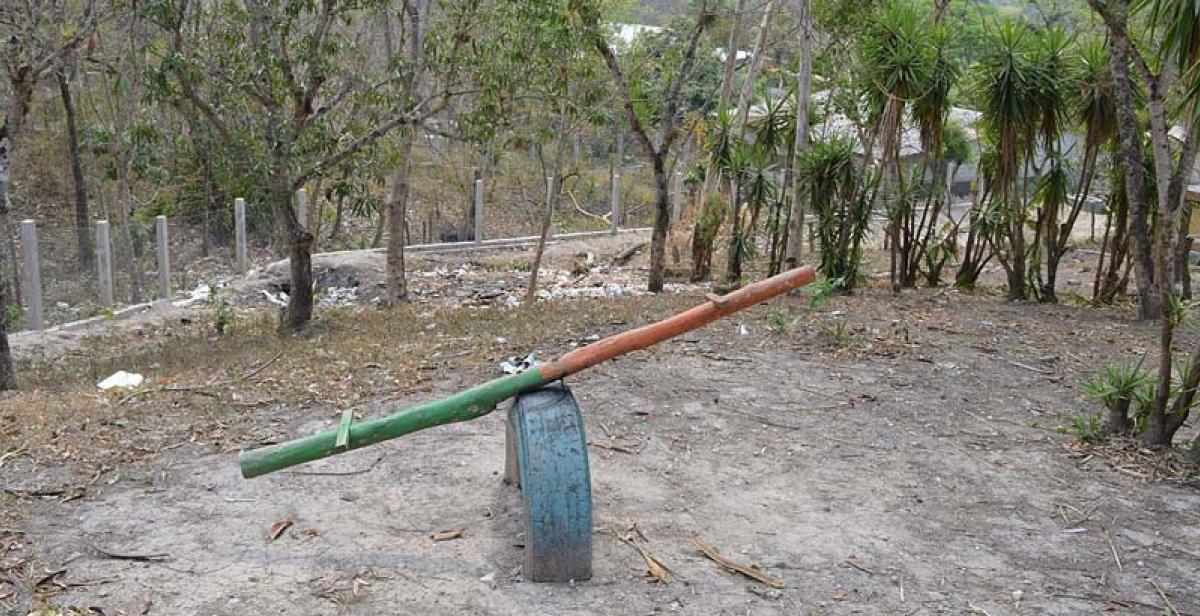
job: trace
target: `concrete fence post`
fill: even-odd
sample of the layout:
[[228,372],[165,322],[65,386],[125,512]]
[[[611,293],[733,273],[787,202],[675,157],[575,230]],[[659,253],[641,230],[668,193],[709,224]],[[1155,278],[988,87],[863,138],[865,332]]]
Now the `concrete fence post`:
[[619,173],[614,173],[612,177],[611,198],[611,231],[614,235],[618,232],[620,225],[620,180],[621,178]]
[[474,241],[478,243],[482,242],[484,238],[484,185],[482,179],[475,179],[474,204],[475,220]]
[[296,191],[296,214],[301,228],[305,230],[309,229],[307,192],[305,188],[301,188]]
[[160,300],[168,300],[171,295],[168,227],[166,215],[158,215],[155,220],[158,263],[158,279]]
[[238,273],[244,274],[247,270],[247,246],[245,212],[245,200],[242,198],[237,198],[234,205],[235,215],[235,235],[236,241],[235,258],[236,266]]
[[28,305],[28,323],[33,330],[42,330],[44,326],[43,313],[38,244],[36,227],[33,220],[22,220],[20,224],[20,234],[22,246],[22,255],[25,267],[25,294]]
[[97,220],[96,226],[97,263],[100,299],[101,307],[110,308],[114,302],[112,267],[112,257],[109,220]]

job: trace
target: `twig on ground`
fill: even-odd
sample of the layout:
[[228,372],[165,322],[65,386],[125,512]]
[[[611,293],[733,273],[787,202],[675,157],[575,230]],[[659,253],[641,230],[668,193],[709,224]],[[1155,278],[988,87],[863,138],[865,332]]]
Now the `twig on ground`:
[[1051,374],[1054,372],[1006,358],[1002,358],[1002,360],[1014,366],[1041,374]]
[[589,441],[588,445],[614,451],[634,455],[640,453],[640,450],[636,450],[618,445],[611,444],[594,441]]
[[1123,572],[1123,566],[1117,550],[1113,541],[1110,533],[1107,528],[1103,528],[1103,532],[1108,543],[1119,572]]
[[1155,580],[1149,579],[1151,584],[1165,604],[1167,608],[1172,616],[1181,616],[1167,597],[1165,593]]
[[976,606],[969,601],[967,603],[968,610],[972,613],[976,613],[981,614],[985,616],[991,616],[990,613],[983,609]]
[[307,476],[350,476],[364,474],[373,470],[381,461],[385,457],[381,455],[374,460],[368,467],[362,469],[349,471],[292,471],[288,474]]
[[605,529],[606,532],[614,537],[618,540],[634,549],[640,554],[644,561],[647,569],[647,574],[652,577],[657,581],[665,585],[669,583],[667,575],[669,573],[678,577],[682,577],[658,557],[643,547],[624,537],[612,529]]
[[721,566],[731,571],[758,581],[774,588],[786,588],[786,583],[781,579],[775,578],[755,568],[732,561],[723,556],[713,548],[694,538],[691,543],[704,555]]
[[126,560],[142,562],[161,562],[170,560],[171,556],[167,553],[139,554],[118,553],[103,549],[93,544],[91,548],[106,558],[118,560]]
[[853,558],[849,558],[844,562],[848,565],[858,570],[871,575],[875,575],[877,572],[870,568],[865,565],[858,562]]

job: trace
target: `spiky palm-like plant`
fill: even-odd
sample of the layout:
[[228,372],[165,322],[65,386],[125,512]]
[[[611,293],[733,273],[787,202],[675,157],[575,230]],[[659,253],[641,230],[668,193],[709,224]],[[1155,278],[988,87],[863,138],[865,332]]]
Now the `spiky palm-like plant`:
[[1022,196],[1017,192],[1021,161],[1027,162],[1035,150],[1039,132],[1048,113],[1043,104],[1045,99],[1046,63],[1036,61],[1033,37],[1026,27],[1008,19],[992,30],[985,43],[985,49],[974,70],[973,92],[979,103],[983,121],[992,135],[995,147],[994,166],[991,179],[1001,208],[1002,224],[997,227],[996,253],[1008,276],[1008,298],[1018,300],[1027,299],[1026,263],[1030,250],[1024,234],[1029,212]]
[[800,181],[806,185],[811,209],[817,216],[817,233],[821,272],[827,279],[838,281],[839,291],[850,292],[858,281],[862,254],[861,245],[868,231],[871,203],[859,186],[861,180],[855,164],[854,143],[850,140],[835,136],[827,141],[816,141],[801,158],[797,172]]

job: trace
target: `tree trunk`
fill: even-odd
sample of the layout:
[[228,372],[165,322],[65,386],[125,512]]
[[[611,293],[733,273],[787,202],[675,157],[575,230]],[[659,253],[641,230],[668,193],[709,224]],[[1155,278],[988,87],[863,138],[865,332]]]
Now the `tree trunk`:
[[[800,24],[799,40],[801,60],[798,75],[798,86],[796,106],[795,132],[791,166],[798,169],[798,161],[807,149],[809,120],[808,116],[811,84],[812,62],[811,36],[812,24],[808,0],[799,0],[798,12]],[[801,194],[802,187],[797,170],[791,177],[792,202],[788,225],[786,248],[784,252],[784,261],[788,269],[797,265],[802,252],[804,217],[804,201]]]
[[[546,244],[553,221],[553,215],[556,205],[556,198],[561,189],[559,185],[565,141],[567,137],[567,102],[564,97],[560,105],[557,135],[551,174],[547,184],[546,204],[540,227],[540,233],[531,268],[530,277],[526,291],[525,302],[527,306],[532,306],[536,299],[537,282]],[[541,166],[544,177],[546,169],[543,158],[539,157],[544,162]]]
[[[11,352],[7,337],[7,320],[9,300],[8,295],[8,287],[4,273],[4,251],[0,249],[0,390],[7,390],[14,389],[16,385]],[[8,193],[9,163],[8,153],[0,141],[0,219],[7,219],[9,207]],[[10,119],[7,124],[7,129],[10,145],[14,142],[12,138],[16,129]]]
[[402,161],[394,173],[392,193],[387,210],[387,243],[386,266],[387,304],[393,305],[406,300],[407,296],[404,254],[405,238],[405,226],[410,187],[411,160],[415,127],[409,127],[401,139],[400,150]]
[[755,82],[761,67],[774,13],[775,0],[767,0],[764,8],[764,12],[757,36],[749,69],[739,95],[737,116],[734,124],[735,134],[743,134],[750,106],[753,102],[753,93]]
[[1130,433],[1133,429],[1133,425],[1129,415],[1129,409],[1131,401],[1128,399],[1121,399],[1114,402],[1109,408],[1109,414],[1104,429],[1106,434],[1111,435],[1125,435]]
[[[292,231],[289,254],[290,289],[288,304],[281,319],[279,328],[281,332],[288,333],[300,330],[312,319],[314,302],[312,265],[311,260],[312,234],[302,228],[297,223]],[[290,210],[291,200],[287,199],[283,201]]]
[[661,292],[664,288],[666,245],[667,232],[669,228],[671,211],[668,179],[666,165],[666,151],[652,154],[652,166],[656,191],[655,208],[655,215],[652,232],[649,271],[648,290],[653,293]]
[[742,242],[741,216],[742,184],[740,180],[735,180],[734,185],[734,194],[732,211],[731,240],[727,255],[727,262],[726,283],[737,283],[741,277],[741,253],[740,242]]
[[[1157,285],[1154,278],[1153,251],[1148,220],[1149,206],[1145,187],[1143,159],[1141,140],[1142,131],[1136,117],[1136,109],[1127,56],[1120,44],[1110,43],[1107,47],[1109,53],[1119,141],[1118,157],[1124,169],[1129,219],[1129,234],[1133,244],[1133,260],[1138,288],[1140,319],[1157,319],[1162,312]],[[1110,31],[1110,37],[1119,35]]]
[[345,195],[339,195],[336,206],[335,217],[328,240],[331,242],[335,241],[339,234],[343,223],[345,200]]
[[87,192],[83,169],[78,136],[76,112],[70,89],[70,84],[64,71],[60,69],[56,74],[62,102],[66,117],[66,124],[75,192],[75,222],[80,270],[88,271],[94,264],[94,250],[90,228],[90,219]]

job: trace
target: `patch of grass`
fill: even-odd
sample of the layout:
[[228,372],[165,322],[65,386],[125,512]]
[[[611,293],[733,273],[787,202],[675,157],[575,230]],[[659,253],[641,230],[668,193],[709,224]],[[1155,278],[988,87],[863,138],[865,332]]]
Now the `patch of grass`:
[[1101,415],[1097,414],[1092,414],[1080,417],[1076,417],[1072,419],[1072,428],[1076,438],[1079,442],[1086,443],[1094,442],[1101,439],[1104,435],[1104,421]]

